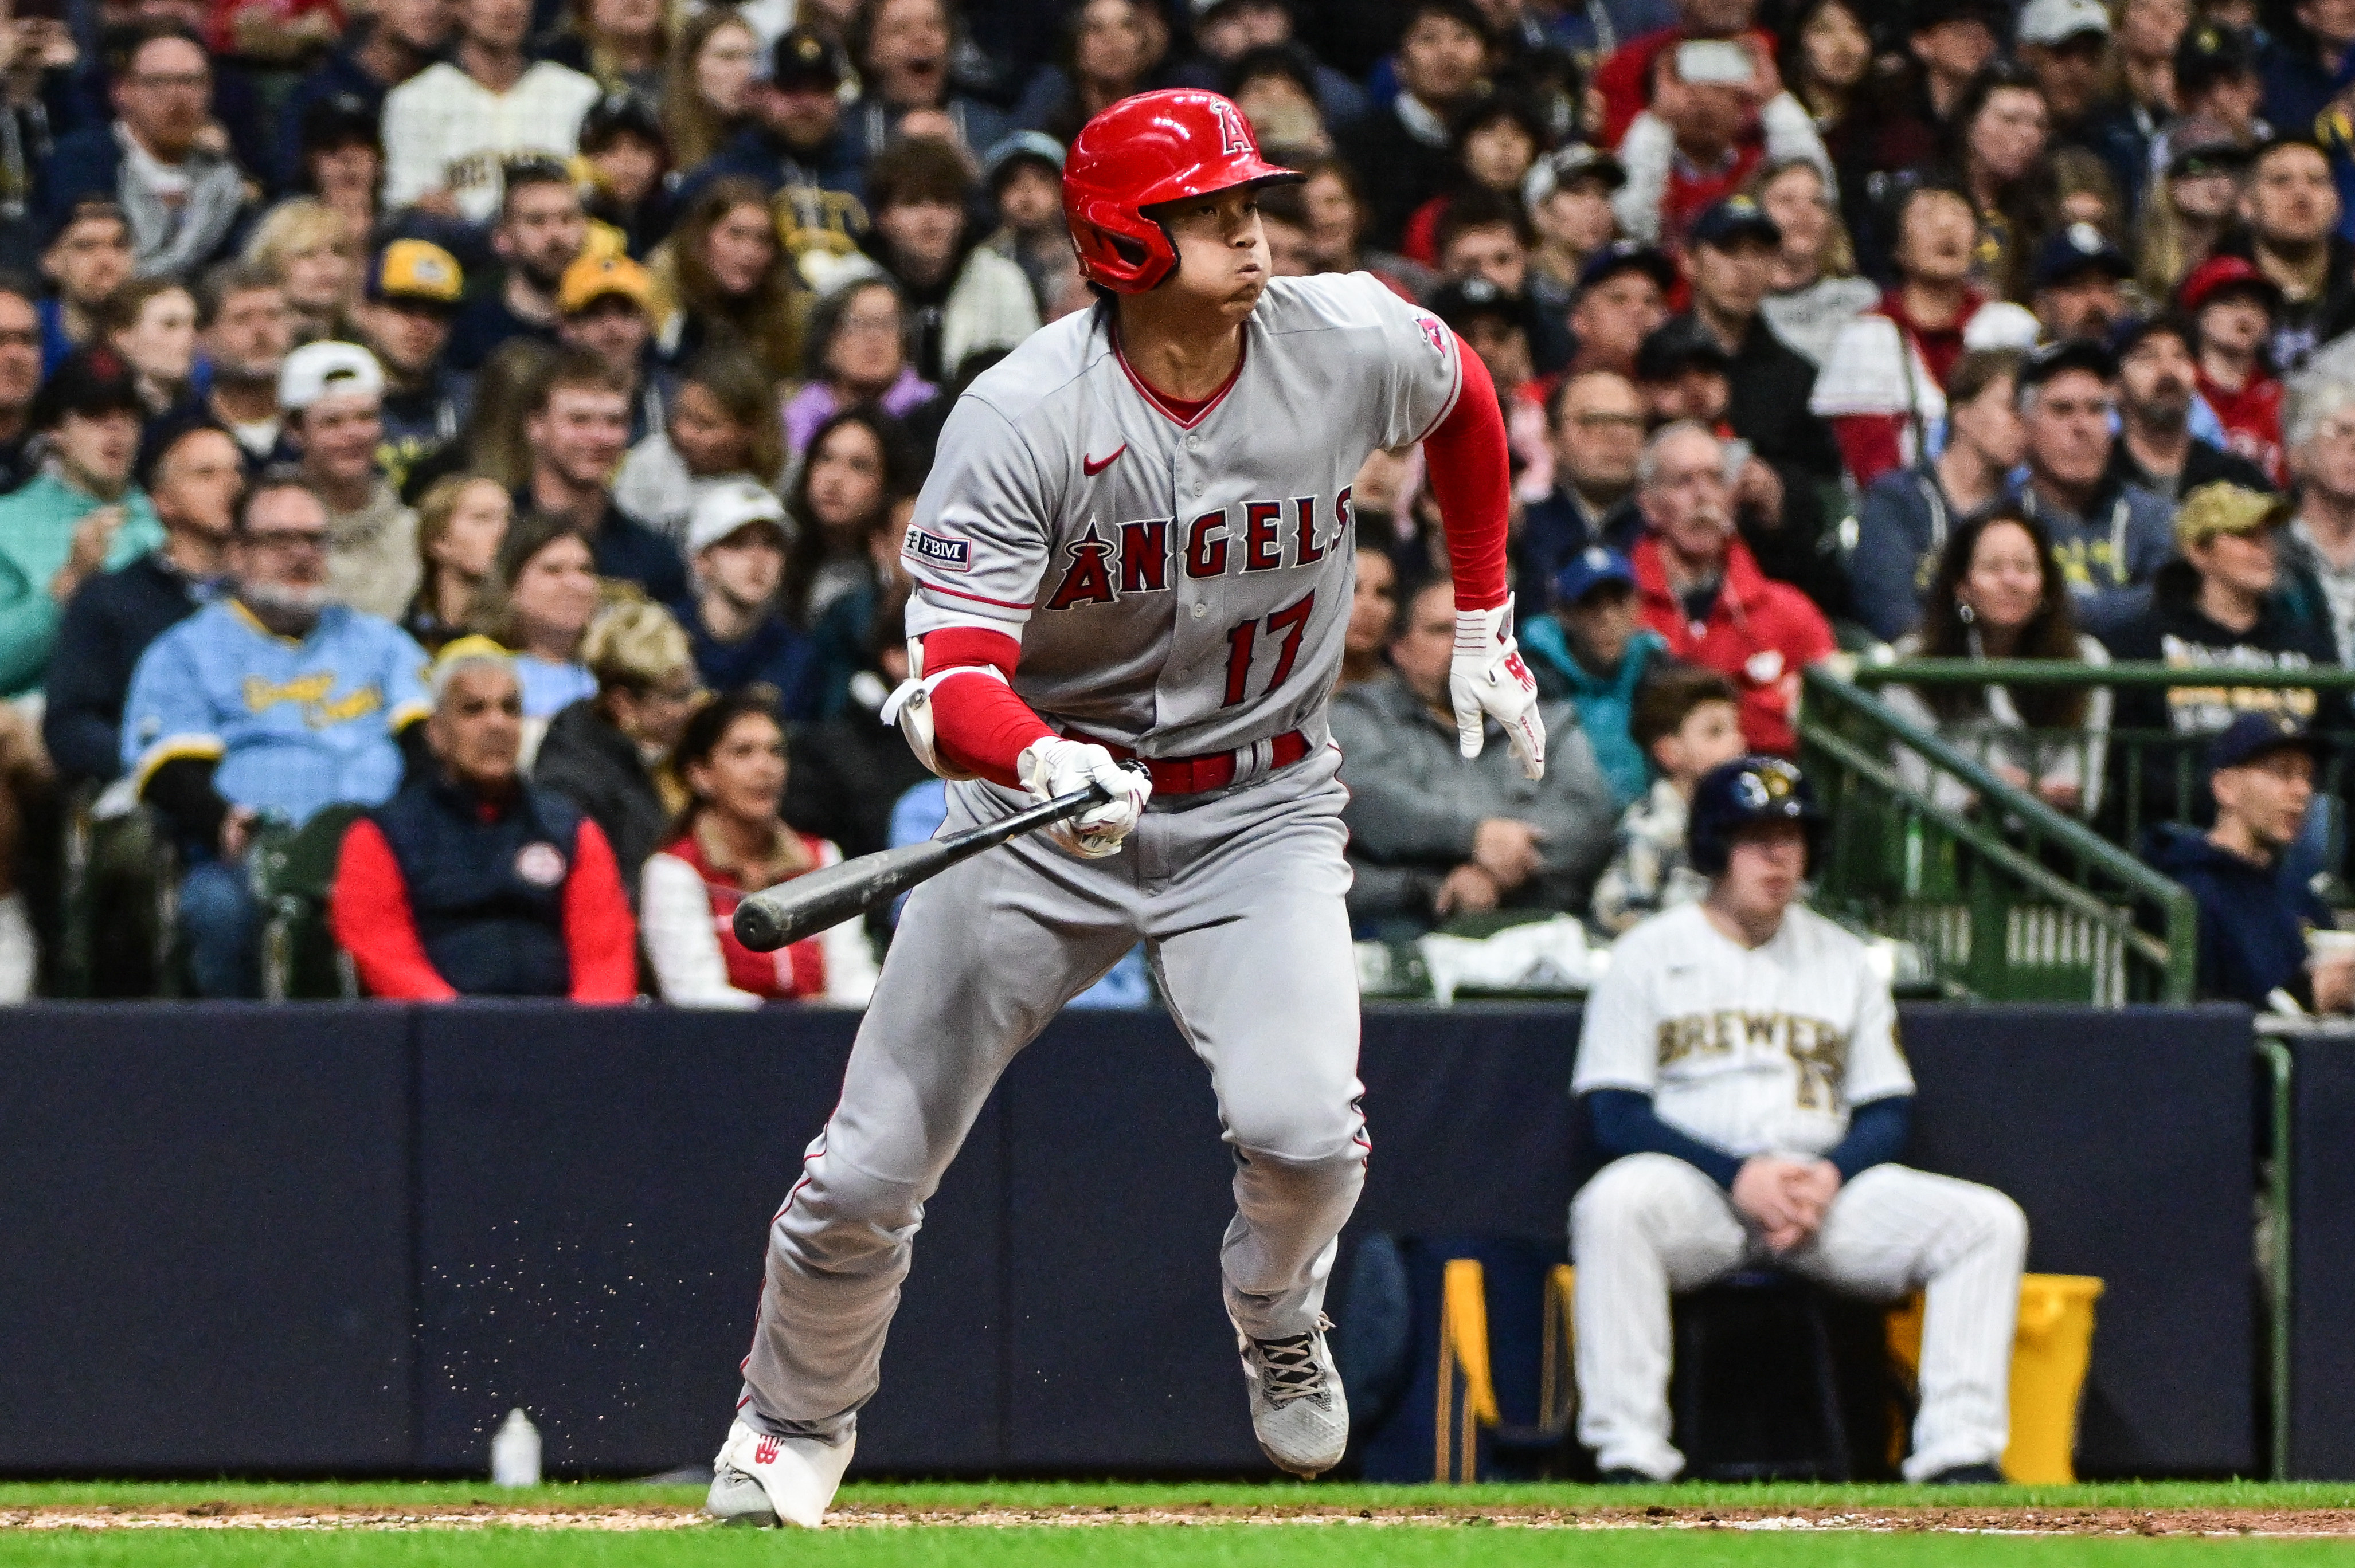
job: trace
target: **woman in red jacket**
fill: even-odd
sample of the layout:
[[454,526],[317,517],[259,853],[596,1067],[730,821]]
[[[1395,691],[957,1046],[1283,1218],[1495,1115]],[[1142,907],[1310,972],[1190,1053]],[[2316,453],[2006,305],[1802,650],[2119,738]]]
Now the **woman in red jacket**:
[[669,842],[648,860],[642,875],[641,931],[662,999],[679,1005],[750,1009],[768,1001],[822,1001],[862,1007],[873,990],[878,969],[861,922],[850,920],[774,953],[752,953],[733,935],[732,916],[744,896],[842,859],[833,842],[793,830],[780,816],[787,770],[783,731],[771,687],[753,685],[714,703],[690,718],[675,754],[677,773],[692,798]]

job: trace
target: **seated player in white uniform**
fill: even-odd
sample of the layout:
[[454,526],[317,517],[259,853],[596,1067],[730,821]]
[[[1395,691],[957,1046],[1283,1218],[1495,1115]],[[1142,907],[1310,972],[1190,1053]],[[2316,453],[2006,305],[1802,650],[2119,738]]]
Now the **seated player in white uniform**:
[[1909,1481],[1995,1482],[2008,1437],[2009,1362],[2028,1233],[2019,1206],[1996,1190],[1895,1164],[1908,1136],[1914,1084],[1897,1040],[1892,999],[1854,936],[1797,904],[1826,822],[1797,768],[1780,759],[1751,756],[1716,768],[1697,787],[1689,824],[1690,864],[1712,879],[1707,898],[1651,917],[1622,938],[1587,1007],[1572,1083],[1611,1160],[1572,1203],[1579,1432],[1606,1481],[1673,1479],[1685,1461],[1669,1441],[1670,1296],[1764,1265],[1845,1292],[1885,1301],[1924,1288],[1926,1311]]

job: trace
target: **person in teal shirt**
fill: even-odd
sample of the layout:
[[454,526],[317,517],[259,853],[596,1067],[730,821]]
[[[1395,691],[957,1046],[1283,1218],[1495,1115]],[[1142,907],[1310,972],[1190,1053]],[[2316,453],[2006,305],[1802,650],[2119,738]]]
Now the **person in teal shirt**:
[[1553,610],[1530,618],[1520,629],[1519,644],[1545,696],[1572,700],[1599,766],[1622,810],[1649,790],[1650,772],[1646,758],[1629,733],[1634,694],[1667,647],[1659,634],[1640,628],[1636,615],[1634,571],[1625,556],[1596,545],[1572,556],[1553,580]]
[[131,482],[144,414],[133,374],[124,359],[109,348],[78,350],[62,363],[35,397],[31,424],[46,440],[48,453],[37,476],[0,501],[0,697],[13,698],[41,687],[64,607],[88,577],[136,560],[164,542],[164,532],[146,494]]

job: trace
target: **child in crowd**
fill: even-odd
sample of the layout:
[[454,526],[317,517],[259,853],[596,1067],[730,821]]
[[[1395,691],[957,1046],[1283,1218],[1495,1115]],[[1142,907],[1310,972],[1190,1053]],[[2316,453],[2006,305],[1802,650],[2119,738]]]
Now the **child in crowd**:
[[1570,697],[1620,810],[1638,803],[1650,782],[1646,752],[1631,735],[1630,717],[1636,695],[1656,662],[1665,658],[1666,640],[1638,623],[1634,571],[1625,556],[1601,546],[1592,546],[1572,557],[1552,583],[1552,612],[1530,618],[1522,631],[1523,651],[1544,694]]
[[1710,883],[1687,863],[1687,813],[1697,782],[1712,768],[1744,755],[1736,693],[1723,675],[1698,667],[1672,663],[1657,671],[1636,694],[1629,725],[1633,738],[1661,774],[1646,796],[1627,808],[1619,823],[1617,852],[1596,885],[1592,911],[1594,920],[1615,937],[1653,914],[1702,897]]

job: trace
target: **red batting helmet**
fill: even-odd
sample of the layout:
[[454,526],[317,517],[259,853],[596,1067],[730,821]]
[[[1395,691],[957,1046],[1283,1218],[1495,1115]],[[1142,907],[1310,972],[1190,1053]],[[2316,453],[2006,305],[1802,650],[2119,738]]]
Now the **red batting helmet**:
[[1176,265],[1176,252],[1165,229],[1140,210],[1150,206],[1244,185],[1302,178],[1296,173],[1263,162],[1249,124],[1231,100],[1207,90],[1182,89],[1151,91],[1124,99],[1091,118],[1069,149],[1063,177],[1063,201],[1082,272],[1089,280],[1121,293],[1144,292],[1161,283]]

